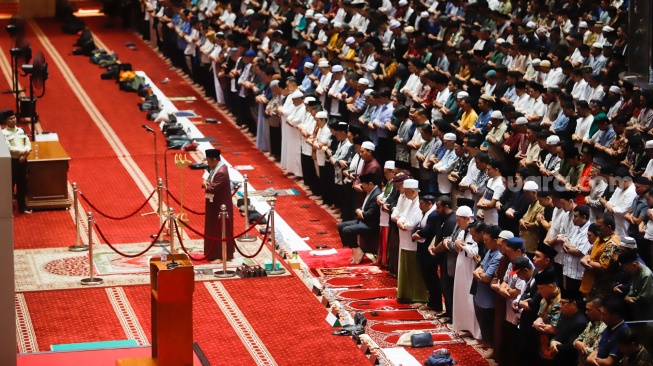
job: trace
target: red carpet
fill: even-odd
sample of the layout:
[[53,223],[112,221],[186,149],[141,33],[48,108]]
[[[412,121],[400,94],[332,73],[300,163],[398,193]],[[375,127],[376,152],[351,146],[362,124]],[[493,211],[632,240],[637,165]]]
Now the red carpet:
[[[357,266],[351,264],[351,260],[352,256],[350,248],[340,248],[335,250],[337,250],[337,254],[329,255],[310,255],[308,251],[299,251],[297,252],[301,257],[305,264],[310,268],[331,268],[336,267]],[[366,257],[361,261],[360,266],[373,264],[369,258]]]
[[368,320],[383,321],[410,321],[425,320],[424,316],[417,310],[381,310],[374,312],[379,315],[372,314],[372,312],[365,312],[365,316]]
[[346,305],[354,309],[361,310],[387,309],[412,309],[411,304],[400,303],[395,299],[382,299],[380,300],[354,301]]
[[382,323],[374,324],[370,326],[371,329],[379,332],[383,332],[387,333],[397,331],[423,330],[428,329],[437,329],[443,326],[439,322],[435,321],[431,321],[429,322],[421,322],[399,323]]
[[[130,348],[86,351],[66,352],[52,352],[36,354],[27,354],[19,355],[17,361],[18,366],[44,366],[42,365],[55,366],[86,365],[101,366],[116,366],[116,359],[127,358],[151,357],[151,347],[141,347],[139,348]],[[197,356],[194,356],[194,366],[200,366],[201,364]]]
[[[450,335],[449,334],[439,333],[431,333],[434,342],[442,342],[451,341],[452,339]],[[401,335],[393,335],[385,338],[384,340],[389,343],[395,343],[399,340],[400,336]]]
[[407,351],[416,358],[418,362],[423,363],[428,357],[432,355],[434,350],[441,348],[447,349],[450,353],[452,358],[456,361],[458,366],[474,366],[489,365],[488,361],[484,359],[479,353],[466,344],[447,344],[447,345],[424,348],[418,348],[406,347]]
[[363,287],[363,283],[362,278],[354,277],[337,277],[324,281],[327,285],[335,287]]
[[366,299],[389,298],[395,298],[397,294],[396,289],[369,289],[365,290],[351,290],[342,292],[338,296],[344,299],[350,299],[361,300]]

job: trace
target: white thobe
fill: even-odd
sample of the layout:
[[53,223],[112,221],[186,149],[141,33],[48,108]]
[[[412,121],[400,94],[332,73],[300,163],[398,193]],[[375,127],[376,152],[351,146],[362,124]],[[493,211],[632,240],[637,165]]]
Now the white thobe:
[[464,236],[465,232],[461,230],[455,240],[464,240],[465,243],[462,250],[458,252],[454,281],[454,286],[452,320],[452,330],[456,331],[469,330],[475,339],[481,339],[481,330],[475,315],[474,302],[474,296],[470,294],[470,291],[473,279],[473,272],[477,264],[472,257],[478,255],[478,244],[472,239],[471,232]]

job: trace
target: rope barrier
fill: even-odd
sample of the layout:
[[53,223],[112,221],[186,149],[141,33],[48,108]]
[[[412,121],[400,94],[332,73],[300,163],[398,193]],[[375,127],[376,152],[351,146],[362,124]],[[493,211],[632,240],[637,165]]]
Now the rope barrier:
[[146,249],[136,254],[132,255],[123,253],[115,248],[106,238],[100,228],[98,224],[94,221],[95,228],[96,228],[100,236],[111,249],[123,257],[132,258],[138,257],[144,254],[148,251],[155,245],[164,229],[166,224],[168,220],[166,219],[160,229],[156,236],[150,244]]
[[232,237],[224,239],[207,236],[190,226],[186,222],[181,222],[182,225],[189,230],[197,235],[201,236],[202,238],[217,241],[230,241],[235,239],[244,235],[251,230],[262,221],[265,217],[269,215],[269,211],[263,215],[255,222],[241,233]]
[[[195,261],[202,261],[207,259],[209,255],[213,250],[215,246],[218,242],[214,240],[210,247],[208,252],[204,254],[201,258],[197,258],[192,256],[184,245],[181,236],[179,229],[179,224],[184,222],[178,221],[176,226],[175,227],[176,234],[181,246],[183,251],[189,256],[189,258]],[[216,232],[217,230],[217,224],[216,226]]]
[[[187,211],[193,214],[202,216],[207,214],[205,213],[207,212],[202,212],[191,209],[187,206],[183,206],[184,211]],[[172,200],[181,206],[181,204],[180,200],[175,197],[168,189],[167,193]],[[242,184],[238,184],[232,193],[231,197],[233,197],[238,191],[241,185]]]
[[248,258],[253,258],[257,256],[260,253],[268,239],[269,233],[269,226],[270,221],[268,220],[266,224],[265,233],[265,234],[260,246],[256,252],[252,255],[248,255],[242,252],[236,243],[235,248],[243,257]]
[[137,208],[134,212],[124,216],[114,216],[107,214],[100,210],[87,199],[85,195],[81,192],[78,193],[86,203],[95,211],[102,216],[103,216],[112,220],[123,220],[133,216],[137,214],[140,210],[144,208],[156,192],[155,189],[149,196],[141,206]]

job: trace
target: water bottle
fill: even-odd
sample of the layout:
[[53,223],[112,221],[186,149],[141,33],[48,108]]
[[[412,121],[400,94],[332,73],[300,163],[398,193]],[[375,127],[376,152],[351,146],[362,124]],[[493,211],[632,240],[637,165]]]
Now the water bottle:
[[166,263],[167,259],[167,253],[163,247],[161,251],[161,257],[160,255],[161,261],[162,263]]

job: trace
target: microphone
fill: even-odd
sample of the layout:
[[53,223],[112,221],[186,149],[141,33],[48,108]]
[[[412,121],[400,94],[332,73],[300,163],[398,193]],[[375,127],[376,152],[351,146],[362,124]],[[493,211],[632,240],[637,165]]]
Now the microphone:
[[151,128],[148,126],[144,124],[142,124],[142,127],[148,131],[149,132],[150,132],[154,133],[155,131]]
[[168,247],[163,246],[162,249],[163,249],[170,255],[171,261],[171,262],[166,265],[167,269],[172,269],[180,265],[179,263],[175,261],[173,254],[166,248]]

